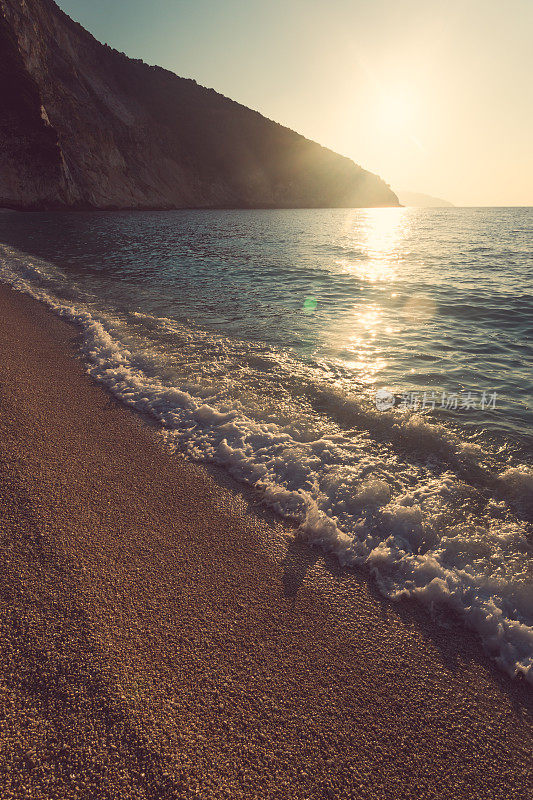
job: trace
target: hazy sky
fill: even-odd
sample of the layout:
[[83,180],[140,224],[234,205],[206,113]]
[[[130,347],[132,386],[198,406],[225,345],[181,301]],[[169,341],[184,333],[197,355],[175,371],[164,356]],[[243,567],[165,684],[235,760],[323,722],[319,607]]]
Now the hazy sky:
[[430,193],[460,205],[533,205],[533,0],[257,0],[59,0],[59,5],[100,39],[132,56],[169,68],[182,76],[192,78],[345,155],[382,176],[393,188]]

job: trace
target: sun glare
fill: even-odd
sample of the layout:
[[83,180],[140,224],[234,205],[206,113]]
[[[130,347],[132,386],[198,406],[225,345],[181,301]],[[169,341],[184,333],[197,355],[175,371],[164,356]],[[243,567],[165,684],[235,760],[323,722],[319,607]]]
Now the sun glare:
[[411,94],[406,88],[401,88],[386,92],[380,99],[378,107],[378,123],[381,129],[392,133],[409,132],[414,120],[414,102]]

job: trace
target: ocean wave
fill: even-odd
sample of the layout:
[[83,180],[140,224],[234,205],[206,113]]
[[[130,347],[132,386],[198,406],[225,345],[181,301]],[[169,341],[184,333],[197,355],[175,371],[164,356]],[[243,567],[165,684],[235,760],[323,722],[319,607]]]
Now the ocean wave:
[[[533,683],[533,564],[528,524],[532,512],[533,472],[527,465],[504,465],[496,471],[482,448],[418,414],[379,413],[365,396],[356,397],[324,384],[317,373],[309,372],[286,357],[189,328],[173,320],[135,313],[128,316],[103,310],[90,296],[78,294],[75,286],[57,269],[5,247],[0,248],[0,277],[14,288],[26,292],[83,330],[82,350],[89,374],[126,404],[158,421],[166,445],[186,452],[192,459],[220,463],[236,479],[254,485],[278,513],[299,521],[301,534],[312,544],[336,555],[342,565],[363,567],[371,573],[383,594],[393,600],[412,596],[432,610],[439,606],[451,608],[479,635],[487,652],[511,675],[520,673]],[[166,344],[178,341],[181,362],[169,360]],[[275,398],[269,411],[269,393]]]

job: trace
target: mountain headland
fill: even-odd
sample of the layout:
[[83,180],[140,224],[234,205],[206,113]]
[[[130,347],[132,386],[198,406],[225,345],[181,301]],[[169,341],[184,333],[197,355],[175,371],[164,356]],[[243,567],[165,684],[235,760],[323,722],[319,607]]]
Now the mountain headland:
[[398,206],[398,198],[383,180],[340,155],[191,80],[131,58],[98,42],[92,35],[62,12],[53,0],[0,0],[0,206],[21,209],[214,208]]

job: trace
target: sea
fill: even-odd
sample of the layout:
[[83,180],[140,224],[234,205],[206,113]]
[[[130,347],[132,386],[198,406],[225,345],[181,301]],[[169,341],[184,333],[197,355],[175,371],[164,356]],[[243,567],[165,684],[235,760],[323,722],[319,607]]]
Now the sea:
[[0,280],[40,300],[82,331],[80,350],[90,375],[126,404],[155,420],[163,444],[197,461],[219,464],[241,483],[255,486],[268,506],[299,524],[299,536],[338,558],[341,565],[363,570],[389,599],[416,598],[440,621],[452,613],[480,636],[485,649],[503,670],[533,679],[533,208],[252,210],[188,210],[149,212],[0,213]]

